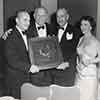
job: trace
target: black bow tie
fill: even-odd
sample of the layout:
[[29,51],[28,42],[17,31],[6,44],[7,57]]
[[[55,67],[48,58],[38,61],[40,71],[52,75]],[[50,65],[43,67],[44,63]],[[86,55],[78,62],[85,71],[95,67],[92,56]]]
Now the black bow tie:
[[64,30],[64,27],[60,27],[58,28]]
[[26,35],[26,31],[22,31],[23,35]]
[[44,29],[44,26],[41,26],[37,28],[39,29],[37,30]]

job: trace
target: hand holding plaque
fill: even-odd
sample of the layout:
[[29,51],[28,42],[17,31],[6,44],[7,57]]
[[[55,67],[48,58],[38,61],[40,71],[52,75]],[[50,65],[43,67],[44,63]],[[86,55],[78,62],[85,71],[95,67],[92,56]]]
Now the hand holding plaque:
[[33,73],[39,72],[39,70],[38,66],[34,65],[32,65],[30,69],[30,72]]
[[63,70],[69,67],[69,63],[68,62],[64,62],[60,64],[57,68],[57,69],[62,70]]

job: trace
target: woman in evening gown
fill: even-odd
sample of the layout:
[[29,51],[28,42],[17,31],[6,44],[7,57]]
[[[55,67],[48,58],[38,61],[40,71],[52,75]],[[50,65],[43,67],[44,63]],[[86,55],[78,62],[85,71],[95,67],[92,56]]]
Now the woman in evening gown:
[[96,100],[97,94],[98,90],[97,92],[98,84],[98,67],[97,65],[100,61],[100,44],[99,40],[95,37],[94,32],[95,27],[95,23],[94,19],[90,16],[83,16],[82,18],[81,16],[80,23],[80,28],[82,32],[84,35],[80,40],[78,45],[77,48],[77,52],[78,56],[77,61],[77,83],[76,81],[78,88],[79,86],[80,92],[80,100]]

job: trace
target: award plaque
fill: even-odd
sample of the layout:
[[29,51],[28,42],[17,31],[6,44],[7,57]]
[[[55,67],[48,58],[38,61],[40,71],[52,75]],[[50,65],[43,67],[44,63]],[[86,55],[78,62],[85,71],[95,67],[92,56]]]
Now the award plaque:
[[31,62],[31,64],[34,64],[38,66],[40,70],[55,68],[56,67],[63,62],[63,59],[62,54],[60,49],[59,44],[56,37],[39,38],[37,37],[38,38],[34,37],[36,38],[31,38],[28,40],[29,48],[29,54]]

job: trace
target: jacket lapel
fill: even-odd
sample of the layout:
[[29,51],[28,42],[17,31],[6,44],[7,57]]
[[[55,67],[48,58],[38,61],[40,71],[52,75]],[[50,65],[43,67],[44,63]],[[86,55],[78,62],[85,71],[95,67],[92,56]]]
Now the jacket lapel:
[[20,33],[17,29],[18,28],[15,28],[16,36],[17,34],[19,46],[23,46],[21,48],[23,47],[23,50],[27,51],[24,41]]

